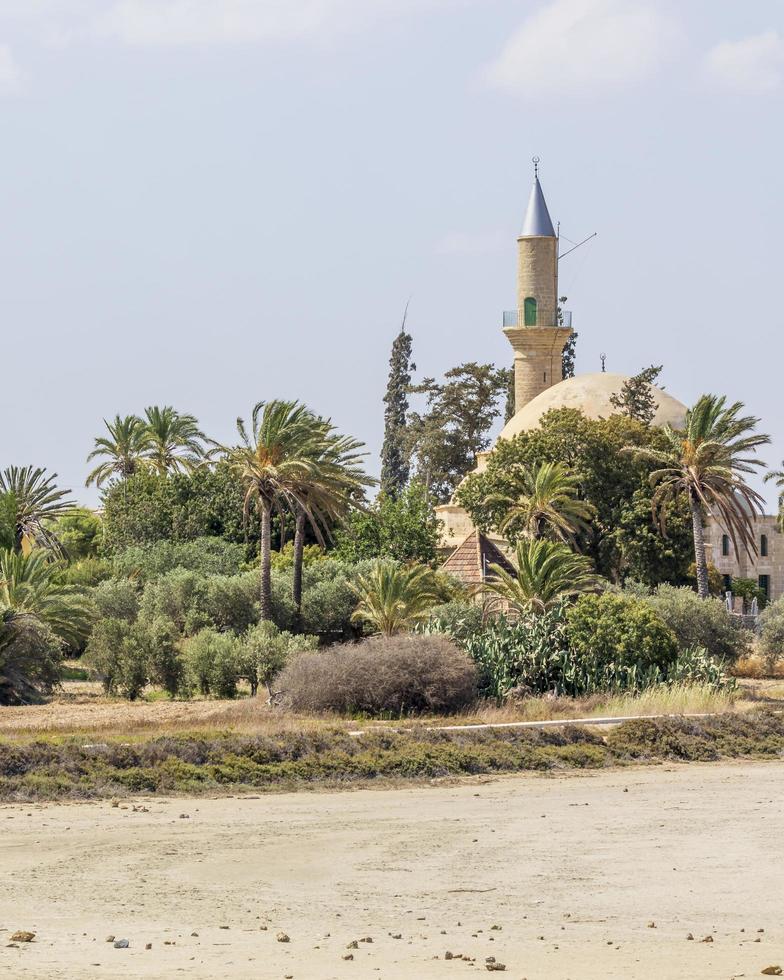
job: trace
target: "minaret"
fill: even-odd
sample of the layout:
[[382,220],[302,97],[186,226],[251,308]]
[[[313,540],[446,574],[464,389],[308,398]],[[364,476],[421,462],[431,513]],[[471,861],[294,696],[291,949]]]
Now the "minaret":
[[572,332],[570,326],[559,325],[558,302],[558,238],[553,227],[538,177],[538,158],[534,157],[534,181],[518,245],[517,310],[504,314],[504,331],[514,350],[515,392],[515,411],[519,412],[522,407],[543,391],[562,380],[562,351]]

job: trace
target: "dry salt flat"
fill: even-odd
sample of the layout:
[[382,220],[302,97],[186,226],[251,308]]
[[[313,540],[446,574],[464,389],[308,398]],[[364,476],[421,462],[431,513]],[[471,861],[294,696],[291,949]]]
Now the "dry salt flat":
[[[563,776],[529,775],[394,789],[266,795],[236,798],[0,806],[3,878],[0,907],[0,976],[19,978],[295,978],[301,980],[360,978],[451,978],[496,971],[516,980],[604,980],[754,977],[784,964],[784,764],[773,762],[652,767]],[[18,929],[36,934],[30,943],[11,938]]]

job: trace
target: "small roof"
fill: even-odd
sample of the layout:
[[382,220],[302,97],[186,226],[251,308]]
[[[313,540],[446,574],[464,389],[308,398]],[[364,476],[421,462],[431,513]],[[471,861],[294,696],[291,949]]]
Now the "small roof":
[[479,585],[488,580],[496,577],[489,566],[495,563],[511,574],[516,570],[496,545],[486,536],[475,529],[453,551],[440,568],[466,585]]
[[520,237],[557,237],[550,217],[538,176],[535,176]]

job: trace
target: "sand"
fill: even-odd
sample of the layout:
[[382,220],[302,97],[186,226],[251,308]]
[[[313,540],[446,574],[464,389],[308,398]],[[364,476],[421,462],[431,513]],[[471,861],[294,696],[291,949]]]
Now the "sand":
[[[495,956],[514,980],[755,977],[767,966],[784,964],[784,764],[775,762],[658,767],[566,776],[517,776],[447,785],[347,792],[268,795],[257,798],[122,801],[125,808],[103,803],[0,806],[3,872],[0,916],[0,975],[17,978],[314,978],[453,978],[486,973],[485,958]],[[7,947],[13,930],[35,931],[35,942]],[[115,949],[106,939],[129,939],[129,949]],[[446,960],[445,952],[476,958]]]

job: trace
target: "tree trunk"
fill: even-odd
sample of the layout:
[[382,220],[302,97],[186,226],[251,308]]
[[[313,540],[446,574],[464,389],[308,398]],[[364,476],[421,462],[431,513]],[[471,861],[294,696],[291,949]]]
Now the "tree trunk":
[[298,630],[301,625],[302,585],[305,530],[306,516],[302,508],[297,508],[293,552],[292,596],[295,609],[295,625]]
[[260,585],[260,595],[261,621],[272,620],[271,573],[271,507],[269,502],[260,499],[261,523],[260,562],[261,566]]
[[709,582],[702,516],[699,500],[690,495],[690,504],[692,520],[698,593],[701,598],[705,599],[709,597]]

